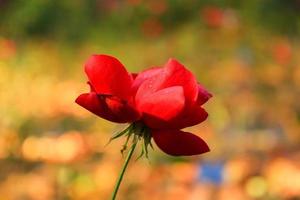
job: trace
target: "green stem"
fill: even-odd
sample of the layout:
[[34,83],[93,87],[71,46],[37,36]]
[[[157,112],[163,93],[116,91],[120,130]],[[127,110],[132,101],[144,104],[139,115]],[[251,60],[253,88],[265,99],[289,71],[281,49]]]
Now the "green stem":
[[138,142],[134,142],[131,147],[128,153],[120,173],[116,184],[112,195],[111,200],[115,200],[116,196],[122,180],[126,169],[128,165],[130,158],[131,158],[137,143]]

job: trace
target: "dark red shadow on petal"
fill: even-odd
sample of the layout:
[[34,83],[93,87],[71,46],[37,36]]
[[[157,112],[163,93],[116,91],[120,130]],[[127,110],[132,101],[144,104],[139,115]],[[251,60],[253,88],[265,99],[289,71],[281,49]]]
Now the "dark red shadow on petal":
[[198,84],[198,94],[197,101],[198,105],[202,105],[208,101],[213,95],[206,90],[201,84]]
[[81,94],[76,100],[75,102],[86,109],[102,118],[113,122],[122,123],[132,122],[137,120],[140,118],[140,114],[127,102],[117,97],[113,96],[102,95],[98,95],[94,92],[90,92],[90,93]]
[[131,73],[131,75],[133,79],[134,81],[138,75],[138,73]]
[[158,147],[164,152],[170,155],[175,156],[188,156],[202,154],[210,151],[209,147],[208,146],[204,140],[197,136],[191,133],[185,132],[178,130],[152,130],[151,133],[154,140]]

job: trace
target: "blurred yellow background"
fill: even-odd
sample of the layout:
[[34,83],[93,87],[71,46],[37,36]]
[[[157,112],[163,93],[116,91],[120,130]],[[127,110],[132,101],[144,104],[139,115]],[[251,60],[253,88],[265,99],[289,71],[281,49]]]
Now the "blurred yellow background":
[[215,0],[211,1],[147,0],[43,0],[0,0],[0,200],[84,200],[109,199],[124,158],[120,153],[124,139],[119,139],[105,146],[111,135],[125,126],[111,123],[97,117],[74,103],[75,97],[88,90],[83,65],[90,54],[109,54],[116,57],[133,73],[152,66],[163,65],[170,57],[174,57],[195,73],[198,79],[214,96],[205,106],[210,116],[206,122],[188,129],[205,139],[210,146],[211,152],[200,156],[175,158],[164,154],[156,147],[150,154],[150,158],[131,162],[118,196],[121,200],[300,200],[300,0],[235,1]]

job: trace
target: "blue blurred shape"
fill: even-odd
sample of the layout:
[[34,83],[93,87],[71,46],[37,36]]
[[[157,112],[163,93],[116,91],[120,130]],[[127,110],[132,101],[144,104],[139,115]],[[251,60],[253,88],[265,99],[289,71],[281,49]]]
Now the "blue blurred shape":
[[203,161],[199,166],[199,172],[198,181],[215,185],[220,185],[223,181],[224,162],[218,161],[212,161],[214,162],[208,161]]

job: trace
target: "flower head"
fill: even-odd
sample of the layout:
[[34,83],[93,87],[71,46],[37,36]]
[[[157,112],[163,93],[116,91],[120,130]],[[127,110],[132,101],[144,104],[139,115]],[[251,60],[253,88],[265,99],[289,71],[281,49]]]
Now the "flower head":
[[116,137],[126,134],[129,138],[133,135],[134,140],[144,139],[144,149],[147,154],[147,146],[151,144],[152,138],[161,150],[170,155],[178,156],[183,155],[194,155],[204,153],[209,151],[207,144],[199,137],[191,133],[181,131],[180,129],[198,124],[202,122],[207,118],[208,114],[201,106],[213,96],[202,86],[198,83],[194,75],[175,59],[171,59],[162,67],[157,67],[151,68],[137,74],[129,74],[122,63],[113,57],[105,55],[93,55],[87,62],[85,66],[85,71],[89,79],[90,91],[89,93],[82,94],[76,99],[76,103],[102,118],[113,122],[122,123],[133,123],[130,127],[115,136]]

